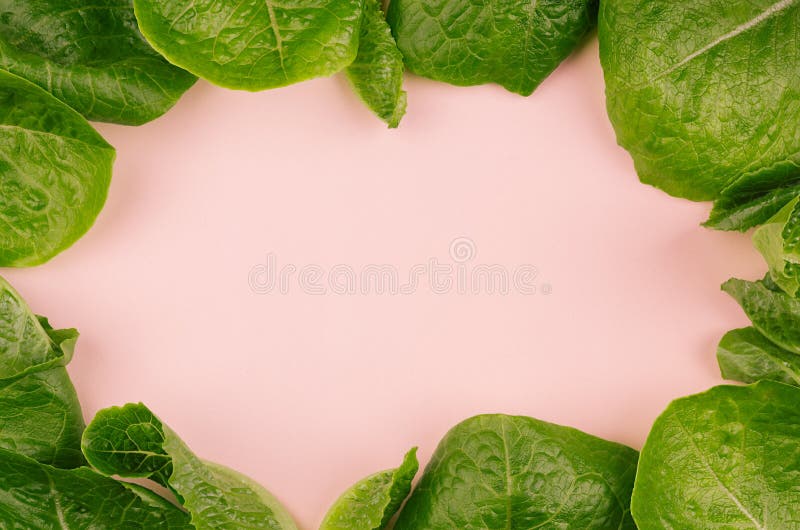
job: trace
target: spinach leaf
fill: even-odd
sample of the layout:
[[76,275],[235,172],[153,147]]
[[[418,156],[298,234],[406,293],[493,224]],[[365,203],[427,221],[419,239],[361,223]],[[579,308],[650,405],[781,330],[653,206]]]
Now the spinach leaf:
[[797,296],[800,286],[800,198],[796,197],[756,231],[753,238],[756,248],[762,253],[768,264],[772,280],[784,291],[793,296]]
[[797,528],[800,523],[800,434],[800,389],[771,381],[763,381],[750,386],[720,386],[703,393],[674,401],[656,421],[642,450],[632,501],[632,510],[639,530],[661,530],[666,528],[706,530],[710,528],[743,529]]
[[416,447],[406,454],[400,467],[374,474],[361,480],[345,492],[332,506],[321,523],[320,530],[383,530],[401,506],[411,490],[413,479],[419,467],[416,457]]
[[0,67],[37,84],[91,120],[137,125],[151,120],[165,113],[196,80],[194,76],[170,64],[151,48],[139,33],[131,0],[0,0]]
[[85,425],[76,393],[65,368],[71,357],[78,334],[76,330],[54,330],[44,318],[35,316],[19,295],[4,279],[0,278],[0,448],[10,450],[57,467],[70,468],[84,464],[79,442]]
[[582,530],[635,529],[629,510],[629,502],[636,469],[637,453],[633,449],[597,438],[573,429],[551,424],[530,418],[499,415],[484,415],[469,419],[453,428],[439,444],[417,487],[401,512],[395,528],[399,530],[452,530],[553,528]]
[[734,298],[742,307],[756,329],[772,342],[784,349],[796,354],[800,354],[800,299],[792,297],[783,292],[770,289],[764,281],[750,282],[734,278],[724,283],[722,289]]
[[219,86],[253,91],[283,86],[316,77],[330,75],[341,70],[352,62],[356,56],[363,0],[288,0],[280,3],[270,0],[245,0],[238,2],[214,0],[134,0],[135,12],[142,32],[152,46],[173,63]]
[[103,476],[87,468],[64,470],[41,464],[19,454],[0,449],[0,527],[11,529],[54,529],[58,528],[103,529],[191,529],[188,516],[178,508],[146,489],[132,484],[123,483]]
[[0,266],[28,266],[43,263],[71,245],[89,229],[104,204],[110,181],[115,152],[83,117],[39,87],[10,73],[0,70]]
[[731,330],[721,339],[717,352],[717,356],[722,375],[726,379],[749,383],[765,380],[771,380],[793,385],[800,386],[800,355],[787,351],[771,342],[753,327]]
[[262,529],[273,530],[297,530],[289,514],[271,494],[252,480],[234,471],[214,463],[205,462],[196,457],[172,430],[161,422],[148,408],[141,404],[129,404],[122,407],[112,407],[99,411],[83,434],[82,449],[89,463],[101,473],[129,478],[149,478],[173,491],[191,516],[191,522],[197,528]]
[[725,187],[742,178],[750,188],[762,182],[771,182],[770,188],[784,187],[778,183],[799,180],[800,138],[795,132],[800,117],[799,90],[796,73],[800,62],[795,34],[800,23],[800,3],[796,0],[756,0],[745,2],[706,0],[679,3],[671,0],[617,0],[601,3],[599,22],[600,54],[605,73],[608,111],[620,144],[631,153],[641,180],[678,196],[696,200],[715,200]]
[[375,114],[388,124],[390,128],[396,128],[406,111],[407,96],[402,86],[404,69],[403,58],[395,42],[380,5],[376,0],[366,0],[361,27],[358,52],[354,62],[346,70],[346,74],[356,92]]
[[497,83],[512,92],[528,96],[574,50],[594,24],[597,5],[596,0],[540,0],[536,2],[506,2],[495,0],[480,2],[465,0],[391,0],[388,11],[388,19],[407,66],[418,75],[462,86],[490,83]]

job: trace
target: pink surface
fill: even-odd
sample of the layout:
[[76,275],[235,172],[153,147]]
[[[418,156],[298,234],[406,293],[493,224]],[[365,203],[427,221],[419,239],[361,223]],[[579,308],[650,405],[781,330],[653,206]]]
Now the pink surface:
[[[197,453],[251,475],[283,499],[304,529],[315,528],[330,503],[350,484],[368,473],[397,465],[406,449],[417,444],[424,464],[441,436],[455,423],[475,413],[500,412],[531,415],[640,447],[654,419],[671,399],[721,383],[714,359],[715,344],[723,332],[747,321],[718,285],[732,275],[755,278],[765,269],[746,236],[709,231],[699,226],[709,207],[672,198],[637,181],[629,156],[617,146],[604,110],[602,77],[594,41],[559,69],[530,99],[515,96],[495,87],[457,88],[416,78],[408,79],[409,113],[398,131],[389,131],[363,108],[340,77],[258,94],[225,91],[201,82],[165,117],[141,128],[101,125],[100,130],[119,151],[110,198],[94,229],[77,245],[42,268],[3,271],[34,308],[60,327],[78,327],[82,335],[70,370],[89,418],[101,407],[142,400],[183,436]],[[404,279],[416,263],[455,264],[449,247],[455,238],[468,238],[476,252],[463,266],[494,264],[509,272],[526,263],[537,268],[537,294],[438,293],[422,281],[415,292],[404,294],[308,295],[294,279],[286,294],[253,292],[249,276],[272,252],[278,265],[317,266],[326,271],[340,263],[357,272],[372,264],[392,265]]]

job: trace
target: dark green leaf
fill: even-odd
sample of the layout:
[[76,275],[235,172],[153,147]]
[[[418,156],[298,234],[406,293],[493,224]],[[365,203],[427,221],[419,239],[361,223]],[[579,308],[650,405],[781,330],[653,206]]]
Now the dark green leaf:
[[152,46],[173,63],[217,85],[234,89],[259,90],[283,86],[316,77],[330,75],[341,70],[353,61],[357,52],[362,0],[290,0],[282,2],[271,0],[245,0],[237,2],[221,2],[217,0],[134,0],[135,11],[141,30]]
[[113,407],[99,411],[84,433],[82,446],[85,455],[90,464],[102,473],[124,477],[140,477],[149,478],[173,491],[190,514],[192,523],[196,528],[297,530],[291,518],[283,507],[270,493],[247,477],[225,467],[198,459],[171,429],[160,421],[148,408],[141,404],[129,404],[122,407]]
[[705,227],[721,230],[731,230],[744,231],[764,223],[780,211],[783,207],[800,194],[800,186],[790,186],[778,188],[757,196],[741,198],[722,196],[715,202],[708,220],[704,223]]
[[170,64],[152,49],[139,33],[133,10],[132,0],[0,0],[0,67],[29,80],[47,90],[89,119],[127,124],[142,124],[165,113],[195,81],[195,77]]
[[191,529],[188,516],[181,510],[146,489],[107,478],[86,468],[64,470],[41,464],[21,455],[0,449],[0,529],[59,529],[112,530]]
[[361,480],[341,495],[329,510],[320,526],[320,530],[383,530],[401,506],[411,490],[412,481],[418,470],[415,448],[407,453],[400,467],[374,474]]
[[656,421],[642,451],[632,501],[632,510],[639,530],[791,529],[800,527],[800,418],[800,389],[771,381],[763,381],[751,386],[718,386],[704,393],[680,399],[672,403]]
[[356,59],[345,71],[355,90],[372,111],[392,128],[396,128],[406,111],[407,96],[402,86],[404,69],[403,57],[397,47],[380,5],[376,0],[366,0],[361,28],[358,52]]
[[575,530],[635,529],[628,509],[638,454],[633,449],[594,437],[576,430],[525,417],[486,415],[472,418],[454,427],[440,443],[415,490],[400,514],[395,530],[520,530],[533,528]]
[[0,69],[0,266],[28,266],[43,263],[71,245],[91,227],[106,199],[115,152],[82,116],[37,86]]
[[0,448],[11,450],[44,463],[63,468],[77,467],[85,463],[79,446],[84,424],[80,404],[65,367],[71,356],[78,334],[76,330],[53,330],[46,320],[33,314],[19,295],[6,281],[0,278]]
[[496,83],[515,93],[529,95],[577,47],[594,23],[597,4],[596,0],[541,0],[534,2],[506,2],[495,0],[476,2],[469,0],[391,0],[389,7],[388,18],[399,47],[410,70],[419,75],[461,86]]
[[[753,189],[768,181],[770,190],[799,180],[800,136],[795,132],[800,116],[797,76],[800,54],[795,37],[800,23],[800,4],[795,0],[756,0],[744,2],[713,0],[678,2],[671,0],[616,0],[601,3],[599,22],[600,55],[605,73],[608,111],[620,144],[631,153],[641,180],[678,196],[696,200],[715,200],[724,188],[743,178],[742,187]],[[733,220],[734,226],[753,221]]]
[[725,379],[749,383],[765,380],[771,380],[793,385],[800,386],[800,355],[784,350],[771,342],[753,327],[731,330],[720,341],[717,351],[717,358],[721,369],[722,375]]
[[775,291],[768,288],[763,281],[751,282],[734,278],[724,283],[722,289],[734,298],[742,307],[756,329],[773,343],[795,354],[800,354],[800,299],[792,297],[781,291]]

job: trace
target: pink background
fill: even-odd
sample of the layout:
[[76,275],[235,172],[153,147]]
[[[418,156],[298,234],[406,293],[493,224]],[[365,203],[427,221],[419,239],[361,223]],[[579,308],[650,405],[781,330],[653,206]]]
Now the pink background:
[[[713,353],[722,333],[747,321],[718,285],[732,275],[755,279],[765,268],[746,235],[712,232],[699,226],[710,207],[676,199],[638,183],[629,156],[617,146],[604,110],[602,76],[594,40],[567,62],[529,99],[493,87],[458,88],[413,77],[408,78],[409,112],[399,130],[389,131],[360,104],[341,77],[255,94],[226,91],[200,81],[168,115],[142,128],[101,125],[100,130],[119,151],[110,198],[94,229],[73,248],[41,268],[3,271],[33,307],[59,327],[77,327],[82,333],[71,371],[88,419],[101,407],[143,400],[202,456],[252,475],[285,502],[304,529],[315,528],[331,502],[349,485],[368,473],[397,465],[406,449],[418,444],[423,465],[443,434],[457,422],[476,413],[497,412],[531,415],[640,447],[653,420],[671,399],[721,383]],[[289,294],[254,294],[247,275],[272,252],[280,265],[392,264],[402,272],[433,257],[447,263],[450,241],[468,236],[478,248],[473,264],[536,265],[538,286],[553,288],[551,293],[495,295],[435,294],[425,287],[410,295],[310,296],[293,283]]]

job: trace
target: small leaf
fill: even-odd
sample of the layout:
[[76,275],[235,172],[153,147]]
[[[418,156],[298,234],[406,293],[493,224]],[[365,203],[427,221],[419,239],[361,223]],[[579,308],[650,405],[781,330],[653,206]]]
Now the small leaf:
[[383,530],[399,509],[411,490],[411,485],[419,466],[416,457],[416,447],[407,453],[400,467],[374,474],[361,480],[341,495],[329,510],[320,526],[320,530]]
[[297,530],[287,511],[270,493],[247,477],[217,464],[205,462],[196,457],[172,430],[161,422],[148,408],[141,404],[129,404],[122,407],[112,407],[99,411],[84,433],[82,444],[84,453],[90,464],[103,474],[120,476],[124,478],[149,478],[173,491],[190,514],[192,525],[199,529],[214,528],[280,530]]
[[771,380],[793,385],[800,386],[800,355],[784,350],[771,342],[754,328],[748,327],[730,331],[721,339],[717,351],[717,357],[722,375],[725,379],[749,383],[765,380]]

